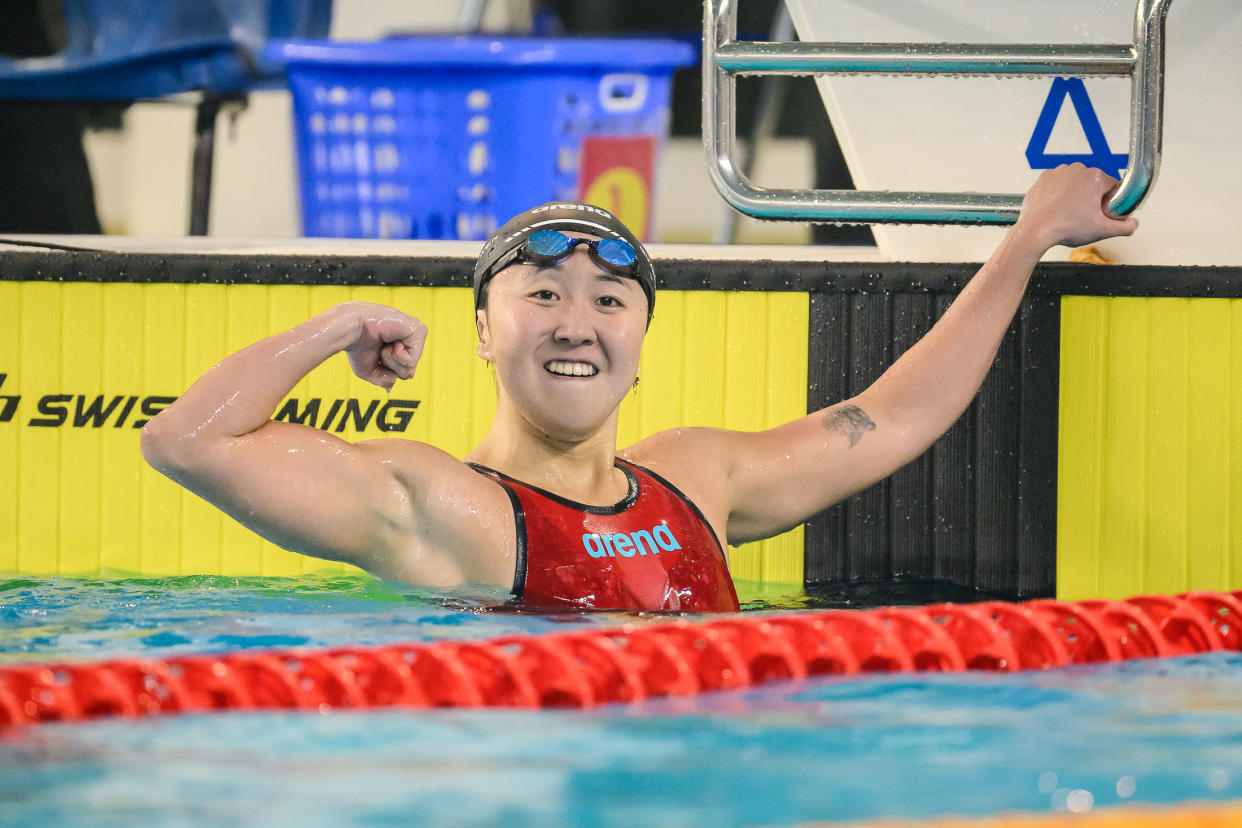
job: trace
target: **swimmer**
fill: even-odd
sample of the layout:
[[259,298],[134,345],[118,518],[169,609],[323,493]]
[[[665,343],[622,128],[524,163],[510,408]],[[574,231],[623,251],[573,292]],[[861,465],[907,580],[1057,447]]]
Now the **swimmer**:
[[377,577],[428,586],[501,585],[530,607],[724,611],[738,609],[725,549],[780,534],[883,478],[921,454],[957,420],[979,389],[1039,259],[1054,245],[1080,246],[1136,230],[1135,218],[1113,218],[1100,206],[1117,181],[1078,164],[1044,172],[1026,195],[1018,221],[941,319],[862,394],[766,431],[748,433],[709,428],[678,428],[617,450],[618,405],[637,382],[639,356],[656,301],[653,265],[636,237],[609,213],[585,204],[552,204],[523,213],[498,230],[483,248],[474,275],[478,355],[494,367],[499,402],[489,432],[463,460],[425,443],[400,438],[350,442],[309,426],[270,420],[277,406],[303,377],[336,353],[344,352],[355,375],[386,389],[414,375],[428,330],[416,317],[394,308],[359,302],[341,304],[227,357],[143,428],[142,452],[151,465],[264,537],[295,552],[357,565]]

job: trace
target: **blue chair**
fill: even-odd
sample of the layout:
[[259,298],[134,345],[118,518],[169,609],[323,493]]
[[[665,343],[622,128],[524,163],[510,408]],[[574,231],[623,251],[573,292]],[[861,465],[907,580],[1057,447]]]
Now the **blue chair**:
[[248,90],[278,83],[284,69],[263,54],[268,39],[327,38],[333,0],[62,0],[66,25],[66,46],[58,55],[29,58],[0,57],[0,100],[110,101],[127,103],[185,92],[199,92],[191,186],[190,235],[205,235],[207,230],[215,124],[222,102],[245,99]]

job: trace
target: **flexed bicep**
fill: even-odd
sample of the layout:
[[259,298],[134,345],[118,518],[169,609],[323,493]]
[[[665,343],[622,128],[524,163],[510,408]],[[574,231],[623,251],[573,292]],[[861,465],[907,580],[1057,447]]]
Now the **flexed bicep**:
[[218,507],[250,529],[286,549],[326,559],[346,561],[370,568],[368,563],[395,545],[395,539],[411,532],[410,492],[392,472],[393,466],[383,447],[368,443],[352,444],[316,428],[273,421],[250,433],[206,447],[189,463],[153,463],[162,473]]
[[346,352],[359,375],[386,388],[413,374],[427,331],[420,321],[392,307],[355,302],[334,306],[302,324],[257,342],[231,355],[197,380],[181,397],[144,426],[141,452],[154,468],[213,503],[250,528],[286,548],[315,556],[358,563],[369,568],[408,534],[418,511],[410,509],[410,475],[403,479],[392,452],[407,451],[399,440],[352,444],[318,429],[270,420],[277,405],[303,377],[335,353]]

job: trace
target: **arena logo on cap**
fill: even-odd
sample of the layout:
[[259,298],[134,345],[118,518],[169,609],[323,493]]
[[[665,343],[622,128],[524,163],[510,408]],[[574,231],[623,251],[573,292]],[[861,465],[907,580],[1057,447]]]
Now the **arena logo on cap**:
[[621,233],[611,228],[590,221],[571,218],[558,218],[526,225],[505,238],[500,243],[492,245],[488,248],[487,255],[500,247],[511,249],[512,243],[523,240],[537,230],[549,224],[558,229],[569,229],[570,224],[578,224],[583,231],[599,236],[611,236],[618,239],[625,239]]
[[549,210],[560,209],[586,211],[614,220],[617,220],[610,212],[586,203],[569,202],[571,203],[550,203],[532,209],[531,213],[540,213]]

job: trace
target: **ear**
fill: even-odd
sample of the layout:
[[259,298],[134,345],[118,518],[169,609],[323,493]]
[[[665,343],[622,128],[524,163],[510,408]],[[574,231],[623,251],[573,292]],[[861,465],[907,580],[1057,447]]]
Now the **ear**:
[[486,311],[479,308],[476,312],[476,326],[478,338],[477,352],[478,356],[488,362],[492,361],[490,346],[490,332],[487,324]]

